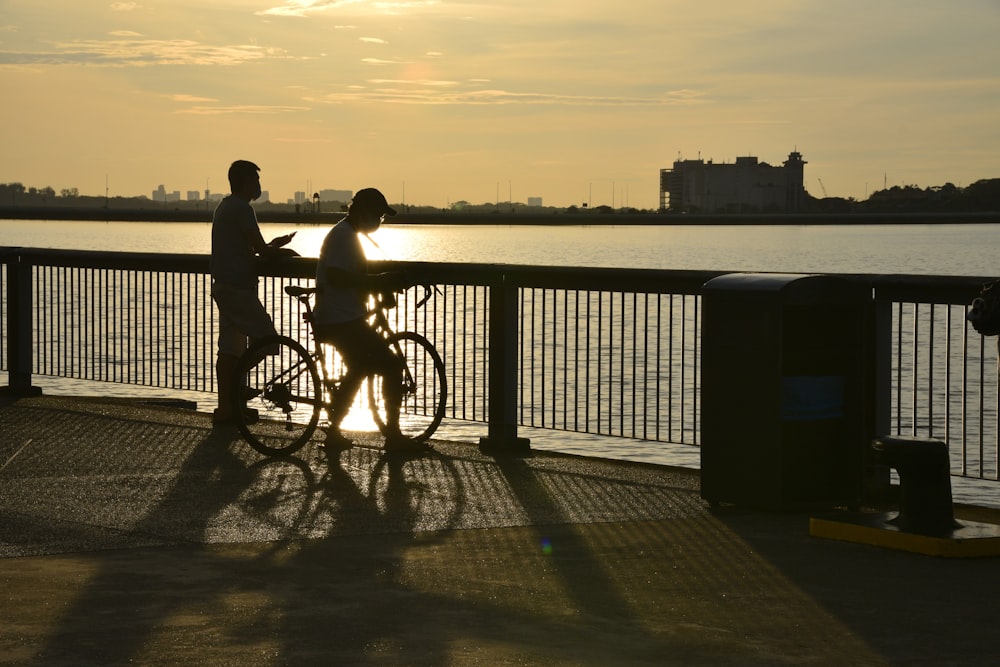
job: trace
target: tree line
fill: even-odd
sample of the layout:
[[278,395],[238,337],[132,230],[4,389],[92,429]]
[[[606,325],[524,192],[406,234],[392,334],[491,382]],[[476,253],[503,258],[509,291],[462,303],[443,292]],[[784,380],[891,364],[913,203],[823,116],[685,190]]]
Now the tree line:
[[876,214],[891,213],[963,213],[1000,211],[1000,179],[983,179],[963,188],[950,183],[940,186],[921,188],[915,185],[895,186],[874,192],[864,201],[840,198],[810,198],[806,205],[808,212],[834,213],[859,212]]

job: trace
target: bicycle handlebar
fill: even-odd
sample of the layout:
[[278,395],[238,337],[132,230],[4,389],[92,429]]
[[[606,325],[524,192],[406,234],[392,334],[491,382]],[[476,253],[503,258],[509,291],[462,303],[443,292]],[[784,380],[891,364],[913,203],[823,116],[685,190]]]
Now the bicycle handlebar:
[[424,294],[422,298],[416,303],[415,308],[419,308],[425,304],[434,294],[435,292],[439,294],[443,292],[436,285],[432,286],[428,284],[423,284]]
[[[284,288],[285,293],[294,298],[304,300],[318,291],[318,287],[305,287],[297,285],[289,285]],[[435,292],[442,293],[439,287],[435,285],[425,284],[421,284],[424,290],[424,294],[416,303],[415,308],[421,307],[433,296]],[[387,292],[375,292],[376,300],[381,304],[387,294],[392,294],[406,292],[407,287],[402,290],[394,290]],[[396,300],[392,299],[394,306]]]

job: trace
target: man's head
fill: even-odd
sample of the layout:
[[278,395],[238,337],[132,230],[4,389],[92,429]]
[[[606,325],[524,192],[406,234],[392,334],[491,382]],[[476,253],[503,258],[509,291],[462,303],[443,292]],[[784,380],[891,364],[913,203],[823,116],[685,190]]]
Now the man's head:
[[260,168],[252,162],[244,160],[237,160],[229,167],[228,178],[232,194],[240,196],[250,201],[256,200],[261,194],[259,175]]
[[378,229],[383,217],[387,215],[392,216],[396,215],[396,211],[388,205],[386,198],[380,191],[374,188],[364,188],[355,194],[348,210],[348,217],[355,222],[355,229],[364,232],[370,232]]

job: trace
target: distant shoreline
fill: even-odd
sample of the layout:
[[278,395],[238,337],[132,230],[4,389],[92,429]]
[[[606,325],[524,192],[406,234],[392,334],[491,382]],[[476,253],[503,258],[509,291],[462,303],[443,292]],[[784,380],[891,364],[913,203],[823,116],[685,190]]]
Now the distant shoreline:
[[[1000,212],[947,213],[839,214],[737,214],[721,215],[634,213],[603,214],[591,212],[579,213],[498,213],[488,214],[443,212],[432,214],[400,214],[389,220],[390,224],[443,225],[612,226],[733,225],[856,225],[879,224],[1000,224]],[[52,221],[196,222],[209,223],[212,218],[212,210],[103,208],[85,207],[9,207],[0,207],[0,219]],[[307,224],[333,224],[342,217],[343,212],[301,212],[257,211],[260,223]]]

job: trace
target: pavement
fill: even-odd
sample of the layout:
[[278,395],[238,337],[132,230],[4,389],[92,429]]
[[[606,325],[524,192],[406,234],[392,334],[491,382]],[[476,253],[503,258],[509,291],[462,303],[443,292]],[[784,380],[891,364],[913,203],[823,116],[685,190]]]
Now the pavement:
[[[228,429],[212,429],[208,413],[123,401],[41,396],[0,402],[0,664],[21,665],[822,665],[972,665],[997,663],[996,605],[1000,595],[1000,558],[948,559],[808,536],[808,513],[712,509],[700,498],[698,471],[538,452],[524,458],[492,458],[468,443],[435,442],[435,454],[410,461],[382,457],[379,438],[362,433],[359,446],[330,460],[316,443],[286,461],[262,458]],[[1000,523],[993,509],[959,506],[956,516]]]

